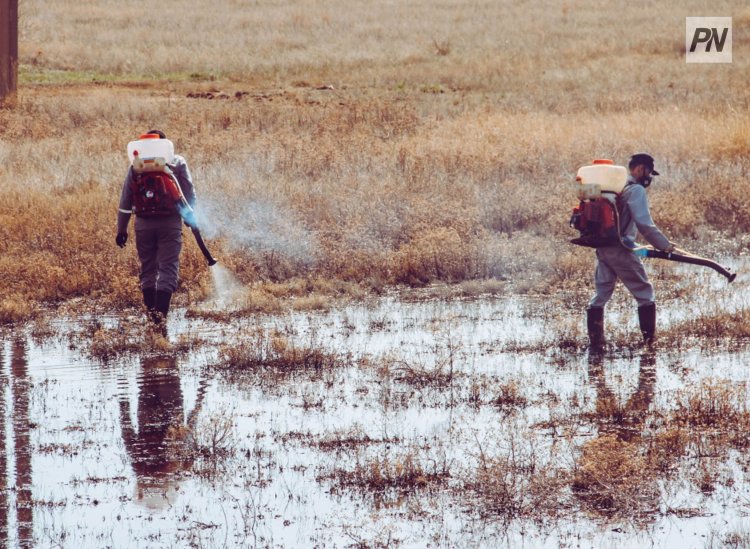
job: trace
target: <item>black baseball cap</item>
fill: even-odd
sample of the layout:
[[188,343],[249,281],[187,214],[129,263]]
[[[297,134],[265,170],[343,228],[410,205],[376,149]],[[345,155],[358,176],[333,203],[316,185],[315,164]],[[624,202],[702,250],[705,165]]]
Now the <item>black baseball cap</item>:
[[646,153],[636,153],[631,156],[629,163],[629,168],[639,165],[644,165],[650,168],[652,176],[656,176],[660,175],[659,172],[654,169],[654,158],[650,155]]

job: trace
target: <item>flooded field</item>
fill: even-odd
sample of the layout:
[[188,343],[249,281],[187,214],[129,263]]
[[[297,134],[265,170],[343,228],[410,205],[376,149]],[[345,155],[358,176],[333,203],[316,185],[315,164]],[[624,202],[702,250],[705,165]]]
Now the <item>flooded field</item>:
[[683,299],[677,287],[659,312],[665,336],[653,351],[639,347],[634,309],[622,294],[607,313],[608,330],[615,344],[599,356],[586,350],[581,303],[559,297],[484,296],[465,299],[393,295],[323,311],[217,319],[194,311],[176,310],[166,337],[141,332],[142,316],[54,319],[4,333],[0,348],[1,476],[0,531],[3,547],[658,547],[748,546],[750,414],[748,410],[749,349],[743,337],[694,337],[681,328],[686,320],[724,309],[744,315],[746,288],[741,280],[730,288],[708,272],[689,278],[714,289]]

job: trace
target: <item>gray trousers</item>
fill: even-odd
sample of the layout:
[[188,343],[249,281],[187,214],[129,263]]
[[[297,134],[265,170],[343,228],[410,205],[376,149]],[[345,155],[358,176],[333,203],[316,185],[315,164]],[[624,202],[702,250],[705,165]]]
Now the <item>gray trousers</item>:
[[164,291],[174,292],[177,286],[179,269],[179,261],[182,244],[182,223],[179,216],[174,217],[170,216],[165,218],[136,218],[135,228],[136,246],[141,265],[140,280],[141,289],[153,288]]
[[611,297],[615,288],[617,280],[620,279],[636,300],[639,307],[655,303],[654,289],[649,281],[640,258],[631,251],[621,246],[602,247],[596,250],[597,263],[595,274],[595,280],[596,294],[589,303],[589,307],[604,307]]

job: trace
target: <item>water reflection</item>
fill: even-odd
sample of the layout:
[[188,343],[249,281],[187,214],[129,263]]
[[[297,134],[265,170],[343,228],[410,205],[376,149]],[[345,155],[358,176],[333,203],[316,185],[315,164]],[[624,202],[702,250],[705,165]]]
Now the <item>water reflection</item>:
[[[12,538],[16,537],[19,547],[33,547],[33,515],[31,490],[32,482],[32,473],[30,439],[30,401],[29,394],[31,384],[29,380],[26,341],[17,337],[11,344],[10,369],[6,371],[6,359],[4,355],[4,347],[0,345],[0,420],[2,427],[0,434],[0,481],[2,485],[0,496],[0,542],[6,548]],[[12,454],[15,460],[14,467],[15,479],[10,478],[7,456],[12,439]],[[7,432],[8,402],[8,390],[10,390],[11,418],[12,434]],[[14,525],[17,529],[17,533],[10,530]],[[15,494],[15,505],[10,501]],[[15,518],[11,515],[15,510]]]
[[609,517],[618,516],[641,520],[653,519],[658,502],[659,494],[656,474],[649,461],[644,444],[643,434],[649,408],[654,398],[655,380],[655,354],[645,351],[640,356],[637,388],[624,403],[606,382],[602,354],[594,353],[589,354],[589,378],[596,391],[596,408],[592,418],[597,427],[596,436],[582,445],[581,452],[573,477],[572,488],[579,500],[591,510]]
[[603,364],[603,357],[601,353],[590,353],[589,358],[588,374],[590,382],[594,385],[597,394],[596,415],[599,437],[606,435],[614,435],[620,440],[626,442],[634,442],[636,438],[640,437],[647,417],[648,410],[653,400],[656,377],[655,364],[655,353],[651,351],[644,351],[641,355],[639,361],[639,375],[636,389],[623,405],[617,396],[607,384]]
[[172,356],[141,357],[141,371],[138,377],[137,431],[132,422],[130,401],[124,392],[120,392],[119,401],[121,434],[136,477],[136,501],[152,509],[164,509],[176,501],[178,475],[191,467],[195,456],[190,444],[193,429],[204,400],[206,389],[205,378],[200,384],[195,406],[188,416],[184,417],[184,402],[176,358]]

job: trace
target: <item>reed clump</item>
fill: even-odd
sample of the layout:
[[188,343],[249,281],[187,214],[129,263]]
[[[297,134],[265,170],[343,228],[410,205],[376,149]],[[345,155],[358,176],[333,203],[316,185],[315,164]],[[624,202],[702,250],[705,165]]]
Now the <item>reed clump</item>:
[[344,357],[329,351],[314,342],[297,343],[278,332],[259,329],[243,336],[242,340],[233,344],[224,345],[220,350],[216,368],[229,374],[238,374],[245,372],[261,374],[266,373],[283,377],[299,372],[318,372],[343,365]]
[[727,381],[710,380],[702,383],[699,387],[683,391],[677,397],[677,406],[673,416],[674,422],[688,429],[707,434],[714,444],[741,449],[750,448],[750,412],[747,405],[748,390],[746,385]]
[[746,344],[750,339],[750,311],[746,307],[735,311],[728,311],[718,310],[711,312],[707,312],[680,322],[671,326],[665,331],[664,336],[670,340],[678,341],[687,338],[700,338],[704,343],[711,342],[717,344],[726,343],[735,345]]
[[387,456],[359,461],[351,471],[336,467],[330,474],[328,478],[340,487],[353,488],[371,493],[386,494],[394,492],[400,494],[411,494],[419,490],[438,487],[444,485],[451,477],[450,470],[433,462],[429,465],[423,464],[423,460],[414,452],[408,452],[401,456]]

